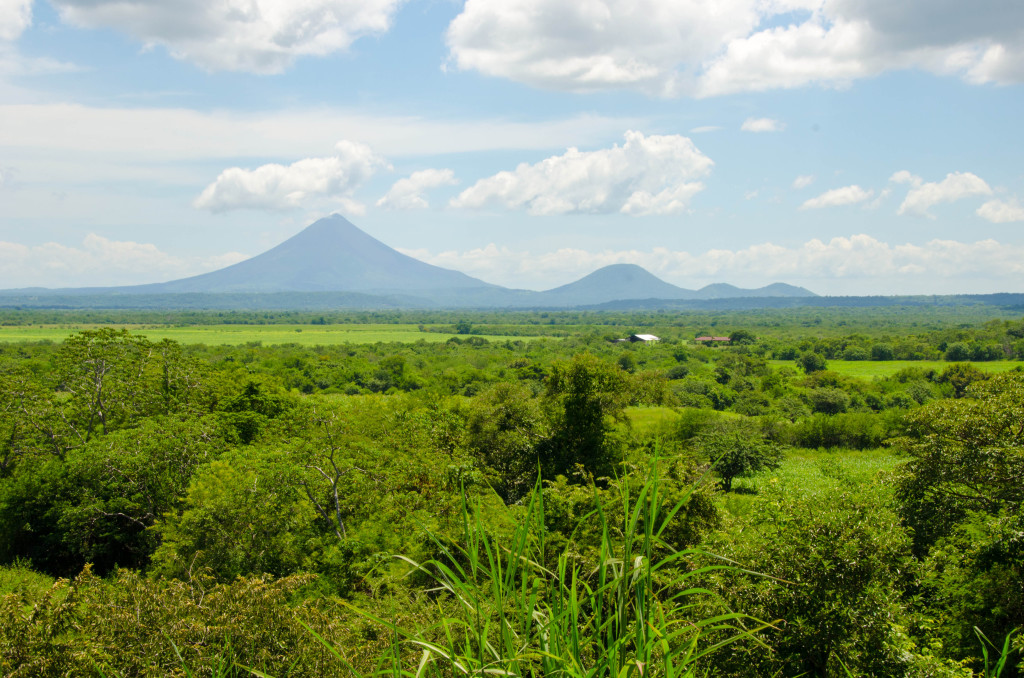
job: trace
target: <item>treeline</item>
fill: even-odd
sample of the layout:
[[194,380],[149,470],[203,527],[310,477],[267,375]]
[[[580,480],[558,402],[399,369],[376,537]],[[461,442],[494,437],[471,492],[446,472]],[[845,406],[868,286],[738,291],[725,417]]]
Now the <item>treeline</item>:
[[[0,564],[0,666],[6,675],[248,675],[311,676],[393,669],[449,676],[458,665],[515,675],[568,674],[667,675],[670,661],[677,675],[970,676],[985,670],[977,630],[998,647],[1008,638],[1004,676],[1018,676],[1024,605],[1021,502],[1024,498],[1024,374],[990,376],[961,363],[940,371],[912,369],[872,382],[847,378],[810,363],[774,368],[753,344],[718,349],[681,344],[609,344],[599,331],[561,339],[492,342],[473,334],[445,343],[308,349],[295,346],[186,347],[105,328],[81,332],[60,345],[5,346],[0,354]],[[755,473],[775,473],[796,448],[820,451],[820,479],[806,485],[771,482],[757,495],[735,481]],[[845,453],[891,444],[905,462],[884,475],[858,480],[842,464]],[[656,417],[647,427],[632,422],[638,412]]]

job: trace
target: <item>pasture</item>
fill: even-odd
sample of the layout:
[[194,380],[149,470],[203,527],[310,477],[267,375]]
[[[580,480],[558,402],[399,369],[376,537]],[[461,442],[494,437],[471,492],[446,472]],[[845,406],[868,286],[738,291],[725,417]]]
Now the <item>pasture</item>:
[[[827,370],[846,376],[869,380],[875,378],[884,378],[892,376],[904,369],[912,368],[942,372],[955,363],[939,360],[929,360],[911,361],[903,360],[881,361],[860,361],[828,360],[827,365]],[[1003,360],[999,361],[982,361],[969,363],[982,371],[996,373],[1009,371],[1018,367],[1024,367],[1024,362],[1013,360]],[[780,360],[770,360],[770,364],[776,367],[789,367],[799,370],[794,361]]]
[[[421,341],[432,343],[444,343],[453,337],[468,338],[452,333],[422,332],[417,324],[366,324],[304,325],[248,325],[238,324],[185,326],[124,324],[115,327],[127,329],[152,341],[168,339],[184,344],[229,345],[259,344],[264,345],[298,344],[304,346],[351,344],[396,343],[415,343]],[[5,343],[50,341],[57,343],[82,330],[95,329],[101,325],[79,324],[62,325],[25,325],[0,327],[0,342]],[[489,341],[522,340],[529,341],[538,337],[493,336],[479,335]]]

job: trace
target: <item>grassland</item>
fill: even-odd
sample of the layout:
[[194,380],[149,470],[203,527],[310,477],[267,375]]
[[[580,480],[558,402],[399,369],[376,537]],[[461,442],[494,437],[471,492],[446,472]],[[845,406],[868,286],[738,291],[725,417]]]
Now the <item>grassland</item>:
[[[863,379],[883,378],[891,376],[904,369],[912,367],[926,370],[931,369],[941,372],[949,367],[952,363],[940,360],[902,361],[898,360],[888,361],[853,361],[829,360],[827,366],[828,370],[847,376]],[[971,362],[972,365],[983,371],[996,373],[1008,371],[1018,367],[1024,368],[1024,362],[1011,360],[989,361]],[[776,367],[788,366],[796,369],[795,362],[783,360],[773,360],[769,363]]]
[[825,489],[839,480],[858,486],[877,483],[886,486],[886,475],[904,460],[887,449],[865,450],[814,450],[792,449],[787,451],[780,468],[759,473],[748,478],[735,478],[733,486],[733,492],[720,497],[722,507],[730,514],[736,516],[746,514],[756,495],[773,490],[789,493],[811,493]]
[[[414,324],[347,324],[325,325],[203,325],[175,326],[124,324],[116,327],[127,329],[152,341],[168,339],[184,344],[239,345],[254,343],[265,345],[298,344],[303,346],[378,343],[414,343],[419,341],[441,343],[460,335],[445,333],[420,331],[419,326]],[[0,342],[6,343],[47,341],[60,342],[76,332],[97,328],[101,325],[71,324],[63,325],[0,326]],[[538,337],[491,336],[481,335],[489,341],[530,340]]]

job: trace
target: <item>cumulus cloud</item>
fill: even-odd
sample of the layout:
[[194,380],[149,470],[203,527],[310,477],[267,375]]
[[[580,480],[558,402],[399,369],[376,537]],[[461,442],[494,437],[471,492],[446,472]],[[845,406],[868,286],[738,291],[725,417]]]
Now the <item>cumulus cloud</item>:
[[1001,223],[1024,222],[1024,206],[1021,206],[1017,200],[1004,201],[996,199],[985,202],[976,212],[981,217],[993,223]]
[[541,215],[572,213],[676,214],[685,210],[692,197],[705,188],[702,182],[694,180],[709,173],[713,164],[688,138],[679,135],[647,136],[635,131],[628,131],[623,146],[616,144],[612,148],[586,152],[571,147],[564,155],[550,157],[535,164],[521,164],[513,171],[505,171],[478,181],[451,201],[451,206],[458,208],[480,208],[497,205],[512,209],[526,209],[530,214]]
[[652,0],[505,0],[498,2],[467,0],[461,13],[451,22],[446,37],[452,62],[455,66],[540,87],[576,91],[627,87],[662,96],[692,95],[709,96],[819,84],[836,87],[889,70],[917,68],[940,74],[957,75],[972,83],[1018,83],[1024,81],[1024,4],[1017,2],[956,3],[922,0],[780,0],[721,0],[715,2]]
[[458,184],[451,169],[428,169],[412,173],[409,177],[398,180],[391,188],[388,193],[377,201],[377,206],[392,209],[407,210],[428,208],[429,204],[424,194],[429,190],[443,186]]
[[534,289],[546,289],[574,280],[600,267],[618,263],[634,263],[675,284],[692,288],[716,281],[757,286],[779,281],[810,285],[817,292],[836,290],[846,294],[893,293],[914,289],[923,292],[996,291],[1019,287],[1019,276],[1024,273],[1024,248],[988,240],[971,243],[936,239],[922,245],[886,243],[866,234],[824,240],[814,239],[795,247],[784,247],[768,242],[737,250],[714,249],[699,253],[656,248],[648,251],[632,250],[592,252],[572,247],[541,253],[515,250],[494,244],[462,252],[449,251],[433,254],[425,250],[409,250],[404,252],[433,264],[462,271],[495,282],[517,287],[529,285]]
[[795,189],[801,189],[805,188],[809,186],[814,182],[815,178],[813,175],[800,175],[794,179],[792,186]]
[[814,198],[809,199],[801,205],[801,209],[814,209],[847,205],[861,203],[870,199],[874,194],[874,190],[866,190],[857,185],[852,185],[830,190]]
[[14,41],[32,24],[32,0],[0,0],[0,40]]
[[992,190],[986,182],[972,173],[953,172],[948,174],[942,181],[925,183],[913,175],[898,173],[900,179],[894,179],[898,182],[910,183],[913,187],[908,193],[898,210],[898,214],[911,214],[933,218],[928,210],[936,204],[952,202],[968,197],[992,194]]
[[347,49],[359,36],[386,32],[402,0],[204,0],[179,0],[175,2],[153,2],[149,0],[52,0],[63,20],[76,26],[113,29],[127,34],[148,46],[163,45],[176,58],[189,61],[209,70],[234,70],[261,73],[280,73],[301,56],[321,56]]
[[785,130],[785,125],[779,121],[768,118],[747,118],[742,124],[741,129],[742,131],[758,133],[765,132],[775,132]]
[[61,287],[124,285],[157,282],[193,275],[223,267],[247,259],[246,255],[234,252],[208,257],[177,257],[162,251],[153,244],[112,240],[90,233],[79,246],[68,246],[51,242],[36,246],[0,241],[0,288],[36,286]]
[[313,198],[329,197],[341,201],[348,210],[360,213],[362,206],[351,199],[351,193],[387,163],[366,145],[343,140],[336,145],[336,155],[323,158],[308,158],[288,165],[268,164],[252,170],[235,167],[223,171],[213,183],[208,186],[194,202],[195,207],[217,212],[240,208],[284,210],[305,206]]

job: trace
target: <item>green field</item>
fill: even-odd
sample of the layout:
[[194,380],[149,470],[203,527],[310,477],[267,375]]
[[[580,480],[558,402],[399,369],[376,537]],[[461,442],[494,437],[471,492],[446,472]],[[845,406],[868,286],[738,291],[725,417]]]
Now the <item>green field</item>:
[[723,508],[734,516],[743,515],[748,511],[756,496],[775,489],[788,493],[792,492],[809,493],[826,490],[838,480],[850,482],[854,485],[879,483],[886,486],[886,472],[893,470],[903,459],[887,449],[857,451],[851,450],[822,451],[798,449],[789,449],[779,469],[762,472],[747,478],[736,478],[733,485],[734,492],[719,497]]
[[[170,339],[183,344],[236,345],[258,342],[263,345],[296,344],[304,346],[379,343],[414,343],[420,341],[442,343],[458,335],[449,333],[423,332],[414,324],[280,325],[211,325],[175,326],[134,325],[118,325],[152,341]],[[56,326],[0,326],[0,343],[48,341],[60,342],[76,332],[87,329],[96,329],[96,325],[79,324]],[[489,341],[532,340],[539,337],[492,336],[480,335]]]
[[[906,361],[895,360],[891,361],[855,361],[829,360],[827,364],[827,370],[851,377],[866,379],[889,377],[906,368],[932,369],[941,372],[948,368],[952,363],[946,361],[936,360]],[[972,365],[985,372],[1003,372],[1011,370],[1017,367],[1024,367],[1024,362],[1008,360],[1001,361],[987,361],[971,362]],[[773,360],[768,362],[776,367],[786,366],[798,369],[793,361]]]

